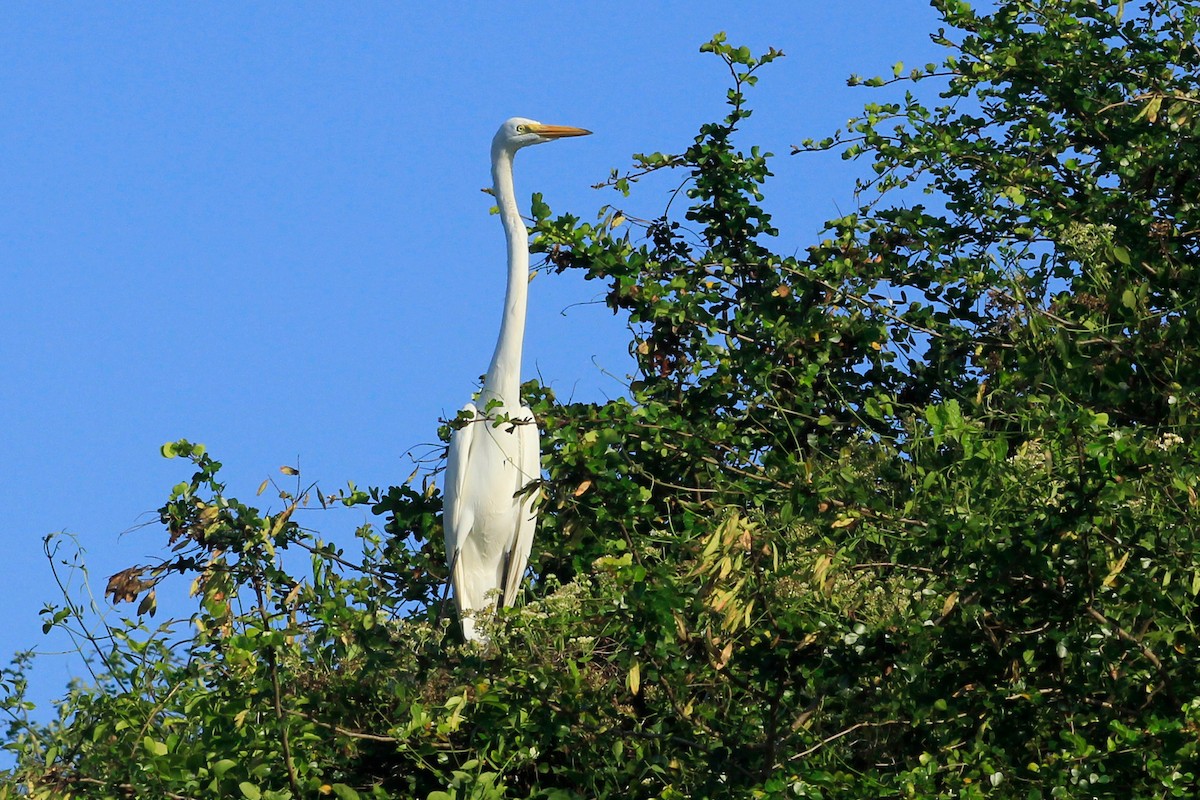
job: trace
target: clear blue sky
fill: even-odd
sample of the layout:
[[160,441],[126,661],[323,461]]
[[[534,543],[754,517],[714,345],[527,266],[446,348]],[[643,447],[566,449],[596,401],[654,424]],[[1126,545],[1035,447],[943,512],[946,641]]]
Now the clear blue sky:
[[[941,52],[927,40],[936,16],[923,2],[727,2],[457,4],[454,13],[418,3],[88,4],[5,3],[0,9],[0,449],[0,551],[7,573],[0,659],[18,649],[62,650],[66,642],[42,636],[37,610],[58,598],[41,550],[45,533],[68,530],[84,545],[97,594],[110,573],[161,554],[162,534],[152,513],[190,469],[157,455],[161,443],[183,437],[204,443],[225,464],[230,493],[249,500],[262,479],[298,460],[304,476],[331,491],[351,479],[363,486],[402,482],[414,467],[404,451],[435,439],[437,420],[466,402],[491,357],[503,288],[503,243],[497,218],[488,215],[488,144],[497,124],[512,114],[591,128],[596,135],[524,151],[517,162],[518,197],[541,190],[554,210],[590,217],[606,202],[646,216],[662,210],[664,186],[652,186],[629,201],[589,188],[637,152],[680,150],[701,124],[724,113],[724,65],[696,48],[718,30],[758,51],[774,45],[788,56],[764,71],[744,141],[778,153],[768,199],[786,252],[810,245],[822,221],[852,207],[850,166],[831,156],[788,157],[788,145],[832,132],[872,98],[867,90],[846,88],[846,75],[889,73],[893,62],[925,63]],[[524,369],[568,396],[590,400],[620,394],[628,364],[622,323],[595,301],[603,290],[567,276],[541,276],[533,282]],[[33,697],[44,702],[82,669],[76,660],[48,656],[36,668]],[[361,509],[301,519],[337,539],[371,516]]]

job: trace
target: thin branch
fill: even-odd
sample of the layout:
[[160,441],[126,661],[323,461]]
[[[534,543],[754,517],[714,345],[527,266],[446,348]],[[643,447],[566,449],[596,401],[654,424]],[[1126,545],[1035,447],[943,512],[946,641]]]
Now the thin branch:
[[302,540],[289,538],[287,543],[296,545],[319,557],[342,565],[350,569],[364,574],[383,579],[390,579],[395,578],[395,574],[374,569],[365,564],[357,564],[335,554],[322,547],[315,546]]
[[[858,512],[864,518],[925,528],[929,528],[929,523],[918,519],[902,517],[894,517],[874,511],[864,506],[854,506],[833,498],[823,498],[823,501],[837,508],[850,510]],[[910,569],[923,569],[913,567]],[[932,570],[924,570],[932,573]]]
[[[282,749],[290,786],[296,798],[302,795],[301,789],[292,756],[288,729],[282,706],[282,693],[278,672],[278,660],[275,645],[269,645],[266,652],[272,682],[274,711],[280,726]],[[270,617],[267,611],[263,587],[263,578],[257,575],[253,583],[265,631],[271,629]]]
[[1150,100],[1157,97],[1163,100],[1169,100],[1196,104],[1200,104],[1200,99],[1178,94],[1165,94],[1158,92],[1149,92],[1136,95],[1126,100],[1120,101],[1107,105],[1096,112],[1097,116],[1115,108],[1129,105],[1144,100]]
[[785,266],[784,269],[794,274],[799,275],[826,289],[858,304],[896,323],[937,338],[946,338],[945,334],[917,324],[885,310],[882,305],[863,298],[847,290],[820,279],[815,278],[803,271],[789,268]]
[[1153,652],[1136,637],[1118,625],[1092,606],[1088,605],[1085,610],[1094,619],[1101,624],[1113,628],[1120,639],[1136,646],[1147,660],[1151,662],[1155,668],[1161,671],[1164,669],[1162,662]]
[[882,727],[901,724],[912,724],[899,720],[889,720],[881,722],[860,722],[825,738],[805,750],[790,757],[787,762],[794,761],[809,756],[833,742],[865,727]]
[[288,713],[302,718],[318,726],[334,732],[340,735],[355,739],[387,743],[398,743],[403,740],[394,737],[351,730],[337,725],[321,721],[301,711],[293,709],[288,709]]
[[[874,78],[872,79],[861,79],[860,77],[859,82],[848,84],[855,87],[864,86],[871,88],[882,88],[896,83],[905,82],[914,82],[925,78],[962,76],[964,73],[958,70],[954,70],[943,72],[928,72],[914,70],[919,72],[919,77],[914,79],[911,73],[896,76],[891,79]],[[882,82],[870,82],[878,80]]]
[[[133,797],[139,796],[139,790],[130,783],[115,783],[85,776],[62,776],[61,781],[70,784],[83,784],[116,789],[128,796]],[[164,791],[161,796],[170,800],[196,800],[190,796]]]
[[623,175],[613,176],[604,181],[591,185],[592,189],[601,189],[615,185],[617,181],[622,180],[634,182],[647,175],[662,169],[683,166],[686,162],[683,156],[677,155],[670,155],[661,163],[646,165],[639,171],[631,171]]
[[173,685],[163,698],[149,713],[136,738],[136,741],[141,741],[146,734],[155,717],[164,710],[167,704],[177,691],[183,687],[184,683],[182,681]]
[[929,568],[892,562],[866,562],[848,567],[852,570],[861,570],[891,568],[919,572],[927,574],[936,574],[935,570]]

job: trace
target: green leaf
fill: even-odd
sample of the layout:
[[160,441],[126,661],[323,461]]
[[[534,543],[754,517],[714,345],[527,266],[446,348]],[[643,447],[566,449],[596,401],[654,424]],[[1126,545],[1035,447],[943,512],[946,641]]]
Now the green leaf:
[[147,735],[143,740],[143,746],[146,751],[152,755],[160,757],[166,755],[168,751],[168,747],[165,743],[154,740]]
[[246,781],[242,781],[238,785],[243,797],[249,800],[261,800],[262,794],[261,790],[256,785]]

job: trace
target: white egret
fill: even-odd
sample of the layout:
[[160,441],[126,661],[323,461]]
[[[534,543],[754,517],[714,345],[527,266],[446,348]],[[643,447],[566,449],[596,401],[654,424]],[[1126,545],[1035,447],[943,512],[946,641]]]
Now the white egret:
[[447,563],[464,636],[467,640],[482,640],[475,628],[475,614],[488,614],[498,601],[500,607],[513,602],[522,580],[532,545],[536,521],[535,492],[525,491],[529,483],[540,477],[539,433],[530,408],[521,405],[519,386],[529,275],[528,233],[515,200],[512,165],[516,152],[523,147],[591,133],[581,128],[543,124],[524,118],[511,118],[502,125],[491,142],[491,163],[494,192],[507,242],[508,262],[507,284],[499,338],[478,399],[462,409],[471,421],[454,431],[450,443],[444,483],[444,522]]

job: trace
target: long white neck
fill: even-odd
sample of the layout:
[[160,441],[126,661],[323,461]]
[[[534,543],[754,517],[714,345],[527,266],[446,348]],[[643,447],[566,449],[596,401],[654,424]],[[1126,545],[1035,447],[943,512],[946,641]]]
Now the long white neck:
[[494,147],[492,154],[492,171],[494,190],[507,243],[508,271],[503,313],[497,344],[485,378],[480,397],[482,406],[494,399],[498,399],[507,405],[518,406],[523,339],[527,304],[529,255],[528,246],[528,233],[516,203],[512,169],[513,153],[502,147]]

